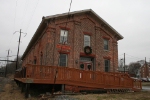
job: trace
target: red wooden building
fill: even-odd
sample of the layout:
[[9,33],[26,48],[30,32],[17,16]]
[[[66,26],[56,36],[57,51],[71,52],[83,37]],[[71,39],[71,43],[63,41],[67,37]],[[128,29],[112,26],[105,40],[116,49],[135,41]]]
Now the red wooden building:
[[[76,11],[74,12],[66,13],[43,17],[41,22],[39,26],[27,47],[22,57],[23,62],[23,66],[26,70],[26,73],[24,77],[19,76],[19,73],[16,73],[15,79],[20,81],[24,83],[28,81],[30,83],[37,83],[54,84],[54,76],[55,68],[57,68],[58,74],[55,84],[65,84],[65,90],[73,89],[74,86],[80,86],[80,88],[75,88],[81,90],[81,87],[98,88],[133,88],[133,80],[126,74],[117,73],[118,63],[118,46],[117,41],[124,38],[120,34],[105,21],[91,9],[86,10]],[[123,83],[120,83],[123,77]]]

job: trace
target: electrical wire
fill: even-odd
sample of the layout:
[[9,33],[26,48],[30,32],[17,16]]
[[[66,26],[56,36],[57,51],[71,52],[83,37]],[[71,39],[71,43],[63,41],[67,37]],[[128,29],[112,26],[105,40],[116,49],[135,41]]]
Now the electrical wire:
[[[16,24],[16,20],[17,8],[17,4],[18,0],[16,0],[15,7],[15,12],[14,21],[13,30],[14,32]],[[12,42],[14,34],[12,34],[11,39],[10,37],[8,48],[10,49],[11,42]]]
[[17,1],[19,0],[16,0],[15,12],[14,25],[13,31],[15,31],[16,18],[16,17],[17,9],[16,11],[17,7]]
[[24,18],[26,14],[27,9],[29,2],[30,1],[26,0],[25,6],[23,12],[24,12],[22,18],[21,19],[22,21],[20,27],[21,25],[21,30],[22,28],[22,26],[24,22]]
[[[68,14],[68,15],[65,27],[66,29],[68,22],[69,18],[69,14],[71,9],[72,0],[71,0],[69,9]],[[61,47],[60,52],[62,51],[62,46],[65,45],[66,40],[65,42],[64,39],[64,35],[63,38]],[[60,62],[59,61],[60,61],[59,58],[60,58],[60,54],[59,53],[58,61],[58,67]],[[64,34],[65,36],[65,32],[64,30]]]
[[[58,66],[56,68],[54,80],[54,83],[52,91],[52,96],[54,92],[54,90],[56,80],[56,78],[58,71],[57,72],[60,61],[60,55],[59,53],[58,60]],[[71,0],[69,9],[68,14],[68,16],[65,27],[66,29],[67,25],[69,17],[70,10],[71,8],[72,0]],[[60,54],[62,50],[62,47],[65,41],[64,42],[64,37],[63,35],[62,46],[61,44]],[[65,32],[64,30],[64,34],[65,36]]]
[[127,55],[134,58],[140,59],[142,58],[137,57],[127,54],[125,55]]
[[27,33],[29,27],[31,22],[36,9],[39,2],[39,0],[38,0],[35,7],[34,8],[34,9],[31,16],[28,24],[25,31]]
[[[137,57],[127,54],[126,54],[125,58],[126,56],[125,60],[126,58],[126,62],[127,60],[131,62],[136,62],[141,60],[145,60],[142,58]],[[122,55],[117,56],[120,58],[118,59],[124,59],[124,57],[119,57]]]
[[118,55],[118,57],[123,55],[125,54],[120,54],[122,55]]

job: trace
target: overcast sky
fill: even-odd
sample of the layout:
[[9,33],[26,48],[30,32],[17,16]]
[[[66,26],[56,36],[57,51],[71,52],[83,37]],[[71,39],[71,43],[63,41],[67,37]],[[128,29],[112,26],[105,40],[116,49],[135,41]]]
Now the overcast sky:
[[[71,12],[74,11],[87,9],[91,9],[94,11],[108,23],[122,35],[125,38],[119,41],[118,42],[118,51],[119,59],[123,58],[123,54],[126,53],[126,63],[133,62],[147,58],[148,62],[150,59],[150,4],[150,0],[72,0]],[[14,31],[20,31],[21,28],[23,33],[27,33],[26,38],[22,33],[19,55],[23,55],[24,52],[33,35],[35,32],[41,21],[43,16],[47,16],[52,15],[68,12],[70,3],[71,0],[0,0],[0,55],[1,59],[6,59],[1,57],[7,57],[7,52],[6,50],[10,49],[10,55],[17,55],[17,51],[19,35],[19,32],[17,32],[13,35]],[[5,63],[4,62],[0,62],[0,66]],[[15,58],[13,57],[8,58],[12,60]]]

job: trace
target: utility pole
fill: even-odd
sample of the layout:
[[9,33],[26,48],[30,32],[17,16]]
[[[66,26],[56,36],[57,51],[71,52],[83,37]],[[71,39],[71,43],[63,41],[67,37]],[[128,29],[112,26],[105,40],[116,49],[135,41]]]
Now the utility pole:
[[8,51],[7,60],[7,62],[5,70],[5,78],[7,74],[8,61],[9,59],[9,53],[10,49],[6,51]]
[[[18,61],[19,49],[21,37],[21,33],[22,33],[24,32],[21,32],[21,28],[20,30],[19,34],[20,33],[18,46],[17,56],[16,65],[16,71],[18,66]],[[24,33],[25,34],[24,38],[25,37],[27,33]],[[15,33],[18,32],[17,30]]]
[[124,54],[124,74],[125,72],[125,52]]

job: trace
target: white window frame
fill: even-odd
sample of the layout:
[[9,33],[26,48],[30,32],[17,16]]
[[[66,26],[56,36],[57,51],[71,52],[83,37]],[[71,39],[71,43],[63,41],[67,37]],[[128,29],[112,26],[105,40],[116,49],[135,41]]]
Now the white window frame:
[[109,50],[109,40],[105,39],[104,40],[104,50]]
[[[84,44],[84,48],[86,46],[90,46],[90,37],[91,39],[90,35],[84,35]],[[88,38],[88,40],[85,39],[86,38]],[[86,44],[86,42],[87,42],[87,43]]]
[[68,30],[61,30],[60,33],[60,43],[66,44],[68,41]]

